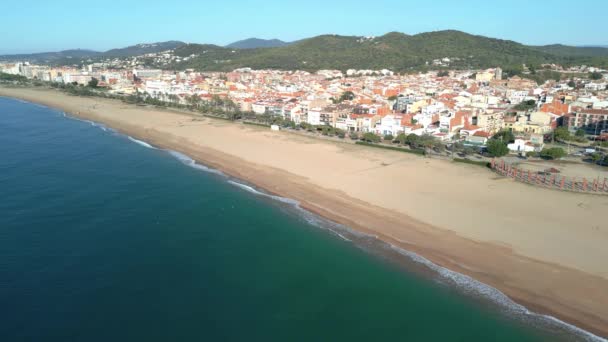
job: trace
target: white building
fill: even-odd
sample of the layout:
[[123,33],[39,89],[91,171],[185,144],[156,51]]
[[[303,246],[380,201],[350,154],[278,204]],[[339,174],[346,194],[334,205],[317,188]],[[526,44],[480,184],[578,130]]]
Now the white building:
[[517,152],[525,153],[528,152],[532,152],[536,150],[533,144],[523,139],[515,139],[515,143],[508,144],[508,148],[510,151]]
[[396,136],[399,134],[404,132],[404,128],[401,124],[401,117],[394,115],[385,115],[381,120],[376,123],[374,130],[376,134],[385,135],[392,134],[390,135]]
[[313,125],[321,125],[323,124],[321,120],[321,109],[322,108],[316,107],[308,110],[307,123]]
[[522,102],[527,98],[529,94],[528,91],[513,91],[509,93],[508,96],[509,101],[513,104],[518,104]]

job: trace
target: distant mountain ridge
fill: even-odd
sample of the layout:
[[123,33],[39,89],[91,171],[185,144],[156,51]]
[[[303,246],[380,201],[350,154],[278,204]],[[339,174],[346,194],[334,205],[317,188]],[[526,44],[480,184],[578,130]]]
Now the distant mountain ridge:
[[22,54],[0,55],[0,60],[8,60],[31,61],[54,61],[62,59],[81,58],[99,54],[100,52],[95,51],[91,50],[79,49],[72,49],[55,52],[46,52],[27,54]]
[[277,47],[285,46],[291,44],[278,39],[268,39],[250,38],[248,39],[242,40],[226,45],[227,48],[246,49],[264,48]]
[[501,66],[513,74],[522,72],[522,65],[538,65],[548,63],[556,63],[565,65],[582,64],[608,67],[608,49],[579,47],[561,45],[529,46],[512,41],[485,37],[454,30],[446,30],[409,35],[398,32],[391,32],[378,37],[323,35],[297,41],[285,46],[265,48],[235,50],[214,45],[189,44],[175,50],[175,54],[181,56],[197,55],[185,61],[172,66],[177,69],[186,68],[213,71],[227,71],[244,67],[259,69],[307,70],[312,71],[323,69],[388,69],[399,72],[444,68],[480,68]]
[[58,64],[68,64],[87,63],[87,57],[98,60],[108,57],[128,57],[169,50],[180,59],[170,64],[155,64],[151,61],[153,67],[183,70],[189,68],[201,71],[229,71],[239,68],[297,70],[316,71],[322,69],[374,69],[389,69],[396,72],[422,71],[430,69],[454,69],[503,67],[506,75],[522,74],[524,64],[530,66],[555,63],[566,66],[586,64],[608,69],[608,48],[596,47],[580,47],[557,44],[541,46],[530,46],[512,41],[486,37],[453,30],[446,30],[410,35],[394,31],[378,37],[322,35],[288,43],[275,39],[268,40],[253,38],[233,43],[225,47],[211,44],[191,44],[175,41],[133,45],[129,47],[101,52],[86,50],[69,50],[51,53],[0,56],[0,60],[26,60],[38,62],[54,62]]
[[123,48],[113,49],[103,52],[88,50],[74,49],[55,52],[49,52],[26,54],[0,55],[0,60],[8,60],[25,61],[41,63],[52,63],[74,59],[78,59],[94,57],[127,57],[145,55],[143,54],[160,52],[175,49],[186,44],[180,41],[168,41],[162,42],[139,44]]
[[562,56],[569,56],[573,57],[580,56],[598,56],[603,57],[608,56],[608,48],[595,46],[581,46],[577,47],[573,46],[568,46],[560,44],[555,44],[551,45],[541,46],[532,47],[540,51]]
[[172,50],[181,46],[186,45],[186,43],[179,41],[165,41],[167,42],[162,42],[139,44],[123,48],[109,50],[101,54],[105,56],[118,57],[126,57],[144,55],[144,54],[161,52],[163,51]]

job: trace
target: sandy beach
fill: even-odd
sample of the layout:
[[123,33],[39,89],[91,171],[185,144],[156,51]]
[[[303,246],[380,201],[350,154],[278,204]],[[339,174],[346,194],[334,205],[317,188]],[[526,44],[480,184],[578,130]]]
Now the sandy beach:
[[375,235],[382,240],[419,254],[437,264],[472,277],[500,290],[517,302],[536,312],[550,315],[604,337],[608,336],[608,197],[561,192],[532,187],[503,178],[483,168],[350,144],[317,139],[287,132],[273,132],[265,128],[194,116],[173,111],[130,105],[114,100],[70,96],[54,90],[0,87],[0,96],[19,98],[57,108],[78,116],[103,123],[119,131],[157,146],[182,152],[203,163],[251,183],[269,192],[300,201],[303,207],[322,216],[360,231]]

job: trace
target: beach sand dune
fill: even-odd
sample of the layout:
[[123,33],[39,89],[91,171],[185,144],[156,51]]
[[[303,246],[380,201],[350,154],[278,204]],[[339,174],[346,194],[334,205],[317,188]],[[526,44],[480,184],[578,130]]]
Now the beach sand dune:
[[569,193],[537,188],[511,181],[477,166],[463,165],[396,152],[372,149],[362,146],[316,139],[287,132],[272,132],[266,129],[212,119],[196,118],[188,114],[146,107],[129,106],[114,100],[75,97],[51,90],[0,88],[0,95],[20,98],[58,108],[79,116],[104,123],[122,132],[160,147],[182,152],[203,163],[245,180],[267,191],[298,200],[306,209],[419,254],[440,265],[472,277],[499,289],[516,301],[535,311],[548,314],[601,335],[608,337],[608,197]]

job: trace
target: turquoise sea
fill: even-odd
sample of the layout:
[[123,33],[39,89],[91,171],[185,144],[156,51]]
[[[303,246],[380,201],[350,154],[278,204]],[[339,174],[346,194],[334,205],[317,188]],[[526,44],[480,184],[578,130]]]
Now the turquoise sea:
[[434,266],[417,257],[304,212],[288,199],[274,198],[194,162],[186,156],[155,148],[96,124],[72,118],[57,110],[0,96],[0,341],[421,341],[562,341],[583,340],[592,337],[544,317],[531,314],[492,289]]

